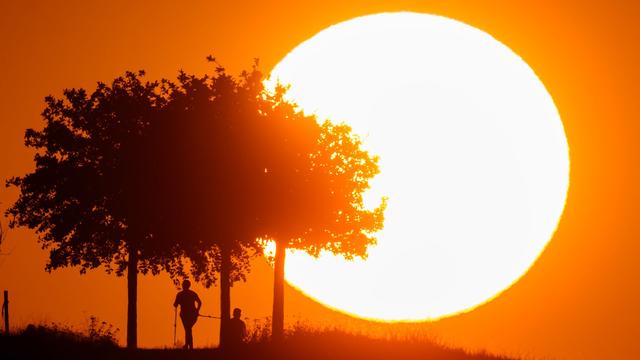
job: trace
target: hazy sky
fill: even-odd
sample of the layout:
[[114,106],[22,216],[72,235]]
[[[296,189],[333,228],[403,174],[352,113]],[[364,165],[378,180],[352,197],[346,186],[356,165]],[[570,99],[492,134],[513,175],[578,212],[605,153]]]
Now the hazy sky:
[[[500,297],[470,313],[410,328],[426,329],[444,342],[499,352],[564,359],[640,359],[639,261],[640,245],[640,169],[638,89],[639,76],[640,6],[631,1],[411,1],[323,1],[224,2],[122,1],[41,1],[1,2],[0,13],[0,180],[32,170],[32,153],[22,145],[25,128],[42,126],[43,97],[70,87],[94,87],[97,81],[108,81],[127,70],[146,69],[150,78],[174,77],[179,69],[200,73],[209,69],[204,57],[212,52],[233,74],[250,66],[253,58],[260,57],[262,70],[269,71],[292,47],[333,23],[376,12],[407,10],[445,15],[486,31],[515,51],[534,69],[552,95],[563,120],[570,148],[571,182],[566,208],[555,237],[529,273]],[[119,327],[123,339],[126,319],[126,279],[106,275],[100,269],[80,277],[76,268],[45,274],[46,251],[41,250],[32,232],[12,229],[0,255],[0,288],[10,290],[13,324],[56,321],[82,328],[92,314]],[[140,281],[139,342],[141,346],[170,346],[173,332],[173,286],[165,275]],[[243,307],[243,313],[254,320],[270,315],[272,276],[265,262],[258,261],[248,282],[232,289],[232,305]],[[289,288],[286,303],[288,321],[303,320],[319,324],[337,322],[344,326],[364,327],[366,323],[332,312]],[[218,323],[204,318],[195,327],[196,343],[216,343]],[[205,302],[203,313],[217,314],[217,291],[197,288]],[[0,187],[0,211],[4,211],[16,198],[16,190]]]

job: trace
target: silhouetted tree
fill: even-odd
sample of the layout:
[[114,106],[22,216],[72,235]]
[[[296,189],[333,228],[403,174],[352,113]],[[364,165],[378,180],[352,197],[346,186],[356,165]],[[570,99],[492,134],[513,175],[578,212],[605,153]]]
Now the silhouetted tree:
[[270,95],[261,111],[270,128],[265,156],[265,190],[258,201],[263,205],[260,211],[263,230],[267,237],[274,240],[276,245],[274,268],[274,292],[272,322],[272,336],[274,341],[282,340],[284,325],[284,270],[286,249],[302,250],[316,257],[322,251],[328,251],[351,259],[356,256],[365,258],[368,246],[375,244],[374,232],[382,230],[386,200],[382,198],[379,206],[371,210],[365,208],[363,202],[363,192],[369,188],[369,180],[378,173],[377,159],[361,148],[361,140],[352,133],[349,126],[342,124],[335,125],[328,120],[319,125],[315,117],[304,115],[295,105],[284,100],[285,89],[279,87],[274,94]]
[[37,150],[35,157],[35,170],[21,177],[14,177],[7,182],[7,186],[17,186],[20,191],[19,198],[6,212],[10,219],[10,226],[25,226],[35,230],[43,247],[50,249],[46,271],[68,266],[80,266],[81,274],[103,265],[108,273],[114,272],[119,276],[127,272],[128,303],[127,320],[127,347],[137,347],[137,273],[156,273],[176,259],[170,247],[158,245],[149,234],[150,225],[145,223],[144,217],[140,217],[131,195],[145,185],[138,177],[141,173],[131,167],[129,154],[165,102],[162,89],[157,82],[142,82],[143,71],[137,73],[127,72],[125,76],[116,78],[110,85],[101,82],[90,96],[84,89],[68,89],[63,92],[65,98],[45,97],[46,107],[42,114],[46,125],[43,130],[27,129],[25,137],[26,145]]
[[156,156],[158,173],[155,192],[164,198],[163,205],[154,209],[160,225],[155,234],[159,237],[184,237],[179,246],[192,261],[194,276],[208,286],[216,281],[215,274],[220,273],[221,300],[221,318],[220,345],[225,347],[230,308],[230,288],[233,282],[244,278],[250,255],[260,250],[257,238],[276,239],[273,328],[274,339],[281,338],[283,331],[283,316],[284,256],[286,248],[300,249],[316,256],[324,249],[347,257],[366,256],[366,247],[374,243],[373,233],[382,227],[384,202],[374,210],[364,209],[361,195],[368,187],[368,182],[378,171],[376,159],[360,148],[360,141],[347,125],[334,125],[327,121],[320,126],[314,117],[304,115],[283,98],[285,89],[280,86],[274,94],[265,93],[262,82],[263,78],[256,65],[252,70],[244,73],[237,79],[229,75],[219,65],[214,75],[200,77],[182,73],[172,91],[163,120],[152,125],[147,150]]
[[[221,319],[220,346],[226,346],[227,326],[230,316],[230,289],[233,283],[245,279],[251,255],[260,253],[260,246],[255,240],[258,236],[255,209],[257,181],[265,166],[256,161],[256,154],[262,152],[255,140],[263,135],[258,127],[258,91],[262,89],[260,73],[254,68],[237,79],[225,73],[224,69],[218,66],[214,75],[197,76],[180,73],[177,83],[170,85],[168,101],[157,121],[152,124],[138,146],[140,170],[155,181],[146,181],[149,185],[135,196],[147,198],[162,198],[162,202],[149,209],[139,209],[153,226],[150,232],[157,241],[168,243],[176,242],[182,254],[190,259],[192,276],[207,287],[212,286],[220,276],[220,313]],[[140,204],[151,203],[144,201],[133,201]]]

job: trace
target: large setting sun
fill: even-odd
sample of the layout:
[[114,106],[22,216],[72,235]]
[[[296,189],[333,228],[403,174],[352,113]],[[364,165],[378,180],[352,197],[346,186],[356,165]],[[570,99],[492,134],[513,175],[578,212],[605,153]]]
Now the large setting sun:
[[348,123],[362,139],[367,150],[380,157],[380,172],[366,196],[374,205],[383,196],[388,197],[384,230],[378,234],[378,244],[370,248],[368,258],[351,261],[326,253],[317,259],[300,252],[290,252],[286,265],[286,280],[306,294],[332,308],[361,317],[388,321],[432,319],[467,310],[491,299],[517,281],[535,261],[551,238],[562,214],[569,183],[568,146],[560,117],[552,99],[542,82],[524,60],[489,34],[461,22],[438,16],[412,13],[386,13],[356,18],[327,28],[293,49],[272,71],[270,85],[277,81],[290,85],[288,96],[307,112],[317,114],[318,118]]

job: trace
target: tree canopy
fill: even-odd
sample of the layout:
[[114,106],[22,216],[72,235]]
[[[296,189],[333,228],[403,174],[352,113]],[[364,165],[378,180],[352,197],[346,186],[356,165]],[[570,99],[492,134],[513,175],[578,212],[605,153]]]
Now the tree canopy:
[[[260,98],[262,76],[255,65],[252,70],[244,72],[237,78],[229,75],[218,65],[215,74],[198,76],[181,72],[176,83],[167,83],[167,102],[155,121],[149,127],[130,155],[131,165],[145,176],[137,177],[145,186],[131,186],[135,190],[128,199],[133,203],[143,205],[135,210],[149,227],[149,232],[156,243],[176,245],[181,255],[188,258],[193,277],[208,287],[216,283],[219,274],[221,293],[221,345],[224,345],[227,321],[230,314],[230,288],[233,282],[244,280],[249,267],[250,256],[261,253],[260,244],[254,240],[258,237],[257,200],[258,180],[264,172],[264,165],[257,161],[257,154],[262,153],[257,140],[265,134],[263,124],[259,121],[258,104],[265,99]],[[170,263],[181,268],[182,261]]]
[[375,232],[382,228],[385,199],[374,209],[365,209],[362,195],[378,172],[377,159],[362,149],[360,140],[347,125],[326,121],[319,123],[315,117],[306,115],[285,97],[286,89],[280,85],[274,92],[266,91],[256,63],[252,69],[234,78],[218,65],[213,75],[196,76],[180,72],[177,81],[142,82],[143,73],[128,72],[108,85],[101,82],[90,96],[84,89],[65,89],[62,99],[47,96],[43,130],[27,129],[25,144],[36,149],[35,170],[23,176],[10,179],[6,185],[20,188],[20,198],[7,210],[11,226],[24,226],[35,229],[44,248],[49,249],[48,271],[66,266],[79,266],[82,272],[101,266],[121,276],[127,270],[129,291],[127,345],[136,347],[137,273],[166,271],[174,278],[185,275],[183,259],[189,258],[193,277],[208,287],[221,278],[221,345],[224,341],[225,326],[230,314],[230,288],[233,282],[242,280],[249,269],[249,256],[261,253],[261,239],[276,241],[273,331],[274,338],[281,338],[283,330],[284,253],[287,248],[303,250],[315,256],[326,250],[350,259],[356,256],[365,257],[368,246],[375,243]]
[[[35,229],[44,247],[51,250],[47,270],[68,266],[80,266],[82,272],[104,265],[108,272],[115,271],[120,275],[126,268],[127,243],[136,243],[137,247],[147,245],[144,234],[138,234],[136,226],[132,226],[128,218],[128,209],[121,205],[127,203],[127,193],[122,187],[122,179],[131,175],[123,165],[124,151],[137,141],[155,113],[165,102],[158,92],[158,82],[143,83],[140,78],[144,73],[127,72],[125,76],[116,78],[110,86],[101,82],[90,96],[84,89],[65,89],[63,100],[50,96],[45,98],[46,107],[42,114],[46,126],[41,130],[27,129],[25,136],[25,145],[36,149],[35,171],[20,177],[14,177],[7,181],[7,186],[17,186],[20,191],[19,199],[6,211],[10,218],[10,226],[24,226]],[[156,270],[152,262],[144,262],[142,270]]]
[[175,258],[171,247],[157,246],[146,230],[148,227],[135,217],[130,206],[130,184],[141,183],[135,179],[141,173],[131,170],[124,160],[166,102],[159,82],[142,82],[143,71],[137,73],[129,72],[115,79],[111,84],[99,83],[90,95],[83,89],[67,89],[63,91],[63,98],[45,97],[46,106],[42,114],[45,124],[42,130],[27,129],[24,144],[35,149],[35,170],[23,176],[14,177],[7,181],[7,186],[17,186],[20,191],[19,198],[6,212],[10,219],[10,226],[24,226],[35,230],[43,247],[49,250],[48,271],[67,266],[79,266],[81,273],[102,266],[110,273],[121,275],[127,270],[129,294],[127,344],[135,348],[137,341],[136,329],[137,271],[157,273]]
[[[382,227],[384,201],[374,210],[366,210],[362,203],[362,194],[368,187],[368,180],[378,172],[377,159],[361,149],[360,141],[345,124],[335,125],[328,121],[319,124],[313,116],[307,116],[284,98],[286,88],[278,87],[275,92],[265,91],[263,77],[256,64],[251,71],[244,72],[237,78],[227,74],[219,64],[214,75],[195,76],[182,73],[172,88],[162,115],[150,127],[144,140],[140,144],[140,166],[153,180],[146,189],[148,198],[162,198],[161,203],[145,211],[145,216],[153,216],[157,225],[152,232],[156,238],[182,238],[178,242],[183,252],[191,261],[193,275],[207,286],[212,285],[220,273],[221,299],[221,343],[224,343],[224,325],[229,316],[229,288],[233,282],[244,279],[250,255],[262,252],[257,239],[275,239],[281,247],[301,249],[317,256],[323,249],[348,257],[365,256],[367,247],[376,241],[372,234]],[[277,266],[285,260],[276,258]]]
[[274,299],[272,319],[272,336],[277,342],[283,337],[284,325],[284,268],[286,249],[298,249],[317,257],[323,250],[341,255],[348,259],[355,257],[366,257],[368,247],[376,243],[375,233],[383,227],[386,199],[382,198],[376,208],[368,209],[364,206],[363,194],[369,187],[369,180],[379,172],[377,156],[372,156],[362,148],[362,142],[347,124],[335,124],[329,120],[319,123],[315,117],[306,115],[293,103],[286,101],[284,96],[286,89],[279,87],[270,97],[271,105],[261,112],[270,125],[270,145],[266,146],[264,190],[260,198],[263,233],[276,243],[274,287]]

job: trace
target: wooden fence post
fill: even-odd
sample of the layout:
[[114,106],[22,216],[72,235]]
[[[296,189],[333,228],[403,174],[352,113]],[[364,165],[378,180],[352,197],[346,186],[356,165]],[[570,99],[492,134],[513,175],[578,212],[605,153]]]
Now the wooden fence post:
[[8,294],[8,290],[4,290],[4,300],[2,308],[2,313],[4,316],[4,323],[5,335],[9,335],[9,305]]

